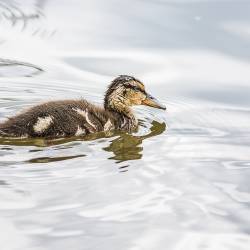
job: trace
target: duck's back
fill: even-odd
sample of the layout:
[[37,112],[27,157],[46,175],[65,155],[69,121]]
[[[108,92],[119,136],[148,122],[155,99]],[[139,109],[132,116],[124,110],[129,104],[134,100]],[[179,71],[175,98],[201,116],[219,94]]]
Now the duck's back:
[[68,100],[66,101],[57,101],[49,102],[35,106],[20,114],[8,119],[8,120],[0,125],[0,136],[15,137],[54,137],[75,136],[79,136],[100,131],[109,130],[113,128],[114,121],[105,110],[101,108],[89,103],[85,100]]

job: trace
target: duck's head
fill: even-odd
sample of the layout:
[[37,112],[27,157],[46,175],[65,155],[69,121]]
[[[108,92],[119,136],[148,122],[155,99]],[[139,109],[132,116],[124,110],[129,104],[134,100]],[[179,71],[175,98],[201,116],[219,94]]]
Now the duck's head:
[[113,80],[106,92],[104,101],[104,105],[105,109],[110,110],[116,111],[124,113],[130,113],[130,107],[136,105],[144,105],[160,109],[166,109],[166,107],[160,103],[157,99],[153,97],[145,91],[145,88],[143,83],[134,77],[125,75],[121,75]]

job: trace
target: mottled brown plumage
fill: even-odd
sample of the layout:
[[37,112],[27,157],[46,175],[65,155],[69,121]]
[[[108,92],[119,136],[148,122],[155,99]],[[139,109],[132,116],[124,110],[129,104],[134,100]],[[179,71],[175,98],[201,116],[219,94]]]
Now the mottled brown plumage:
[[49,102],[35,106],[9,119],[0,125],[0,136],[5,137],[46,137],[51,138],[75,136],[81,136],[101,131],[122,130],[131,132],[137,129],[138,123],[130,108],[133,105],[138,105],[142,104],[158,108],[165,109],[165,107],[161,105],[152,97],[145,92],[144,85],[138,80],[133,77],[122,75],[113,80],[105,95],[104,102],[104,108],[92,104],[84,100],[71,100],[55,101]]

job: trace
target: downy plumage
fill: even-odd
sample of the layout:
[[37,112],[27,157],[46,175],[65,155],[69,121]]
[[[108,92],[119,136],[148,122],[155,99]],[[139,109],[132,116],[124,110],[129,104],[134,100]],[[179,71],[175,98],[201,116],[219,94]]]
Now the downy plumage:
[[113,80],[106,92],[104,100],[104,108],[92,104],[85,100],[66,100],[49,102],[35,106],[7,120],[0,125],[0,137],[44,137],[51,138],[75,136],[83,136],[88,134],[102,131],[121,130],[131,132],[136,130],[138,126],[137,120],[131,110],[131,106],[136,105],[145,105],[161,109],[166,109],[165,106],[161,105],[158,101],[146,92],[143,83],[131,76],[121,75]]

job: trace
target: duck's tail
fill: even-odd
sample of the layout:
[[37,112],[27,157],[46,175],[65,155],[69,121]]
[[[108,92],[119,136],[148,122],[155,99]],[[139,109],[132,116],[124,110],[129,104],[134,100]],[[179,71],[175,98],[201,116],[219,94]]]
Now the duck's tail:
[[24,131],[18,128],[20,127],[15,124],[13,124],[12,120],[7,120],[6,122],[2,123],[0,123],[0,137],[22,137],[22,136],[24,133]]
[[0,127],[0,137],[7,137],[8,135],[8,133],[4,132]]
[[0,137],[9,137],[11,133],[11,128],[12,127],[8,126],[8,124],[4,123],[0,123]]

